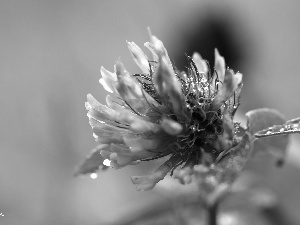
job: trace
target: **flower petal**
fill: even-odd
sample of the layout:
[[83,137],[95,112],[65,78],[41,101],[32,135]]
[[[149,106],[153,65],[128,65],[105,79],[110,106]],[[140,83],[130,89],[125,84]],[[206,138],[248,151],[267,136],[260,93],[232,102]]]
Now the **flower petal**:
[[117,62],[116,67],[116,73],[118,78],[118,82],[117,89],[119,93],[126,102],[127,97],[128,98],[131,99],[136,98],[138,99],[143,97],[143,96],[140,84],[135,80],[134,80],[132,76],[130,76],[126,70],[121,62]]
[[123,144],[124,142],[122,138],[114,133],[105,132],[107,133],[102,133],[101,136],[98,136],[94,134],[92,135],[95,137],[95,141],[102,144],[109,144],[113,143],[118,144]]
[[173,110],[177,117],[185,121],[189,119],[184,112],[185,108],[185,103],[181,88],[181,83],[177,79],[174,71],[173,66],[166,50],[162,42],[154,36],[150,34],[151,41],[153,44],[154,49],[159,58],[158,60],[159,62],[158,68],[156,70],[153,75],[153,82],[156,88],[158,93],[167,106],[169,101]]
[[209,110],[214,111],[218,110],[232,95],[242,82],[242,74],[238,73],[234,74],[232,70],[226,70],[223,84],[221,88],[213,100],[213,101],[210,106]]
[[114,125],[110,125],[106,123],[100,123],[96,121],[94,123],[92,119],[90,122],[90,123],[94,132],[97,136],[102,136],[105,132],[112,133],[116,133],[121,135],[125,135],[131,133],[128,129],[124,128],[121,128]]
[[177,79],[174,71],[173,66],[166,50],[162,42],[158,38],[151,34],[150,28],[149,28],[150,37],[155,51],[159,58],[159,64],[153,76],[153,82],[158,92],[158,93],[165,102],[165,103],[170,102],[172,108],[174,112],[178,118],[184,121],[188,121],[189,119],[185,113],[185,101],[182,92],[181,87],[181,83]]
[[225,65],[225,61],[224,57],[222,57],[219,53],[219,52],[216,47],[215,50],[215,69],[218,75],[218,79],[222,82],[224,81],[225,71],[226,70]]
[[75,172],[75,176],[82,174],[88,174],[93,173],[99,170],[99,169],[103,169],[103,170],[108,168],[107,166],[103,165],[104,158],[100,155],[100,151],[109,147],[110,146],[102,144],[93,149],[89,155],[80,163]]
[[135,132],[138,133],[142,134],[143,133],[156,133],[161,130],[161,127],[157,124],[145,121],[145,120],[140,119],[133,121],[130,125],[130,129]]
[[158,93],[164,102],[167,107],[169,104],[173,111],[179,119],[180,119],[184,121],[190,120],[189,119],[185,113],[186,108],[185,107],[185,102],[184,97],[182,93],[181,86],[180,82],[177,79],[173,69],[169,67],[164,56],[160,55],[159,61],[159,65],[153,76],[153,82],[156,88]]
[[155,149],[161,144],[162,140],[157,138],[152,139],[148,139],[140,137],[123,137],[123,139],[127,146],[131,148],[129,149],[133,152],[136,152],[141,151]]
[[94,135],[96,142],[103,144],[120,143],[120,144],[124,143],[123,139],[121,134],[114,133],[116,132],[101,131],[99,135],[99,132],[97,135],[97,130],[96,132],[93,128],[94,134],[92,135]]
[[135,114],[131,111],[124,109],[119,109],[118,111],[117,109],[116,120],[116,121],[120,123],[121,124],[125,124],[129,126],[127,128],[134,132],[134,133],[138,133],[141,134],[149,132],[152,133],[156,133],[160,131],[161,129],[160,125],[146,120],[150,120],[151,119],[147,116],[143,116]]
[[144,46],[148,48],[152,54],[153,58],[153,61],[158,62],[158,56],[155,51],[154,46],[152,43],[148,42],[147,42],[143,44],[145,45]]
[[179,162],[181,161],[180,157],[178,156],[173,156],[168,160],[156,170],[156,171],[149,175],[141,176],[132,176],[131,179],[132,181],[136,186],[137,191],[145,191],[153,189],[156,184],[165,177],[170,170]]
[[150,106],[150,105],[156,107],[158,104],[151,96],[142,89],[141,85],[133,76],[129,75],[127,71],[126,71],[121,63],[117,63],[116,66],[117,73],[118,77],[118,83],[116,88],[119,93],[123,99],[124,101],[124,106],[129,109],[130,108],[131,110],[139,113],[142,114],[147,112]]
[[114,95],[107,95],[106,98],[106,103],[108,107],[116,111],[125,109],[124,105],[124,101],[119,98],[118,98]]
[[192,58],[196,66],[199,73],[202,73],[207,74],[208,70],[207,63],[201,56],[199,53],[195,52],[194,51]]
[[125,109],[121,110],[118,110],[117,113],[116,120],[120,123],[129,125],[129,127],[128,128],[134,132],[139,133],[144,133],[142,132],[144,129],[144,132],[158,132],[160,129],[159,125],[157,124],[146,121],[146,119],[149,120],[149,118],[145,116],[142,117],[142,116],[134,114],[134,113],[128,110],[123,110]]
[[88,94],[87,97],[87,101],[85,105],[87,110],[88,110],[88,117],[91,118],[92,118],[98,121],[109,122],[115,121],[116,111],[106,106],[101,104],[90,94]]
[[171,68],[173,68],[172,63],[168,55],[168,53],[165,47],[164,46],[162,41],[160,40],[155,36],[150,34],[151,43],[153,44],[153,48],[155,52],[158,56],[162,56],[165,57],[166,64]]
[[110,155],[110,159],[114,160],[121,166],[125,166],[131,164],[131,163],[136,161],[139,160],[152,157],[154,156],[154,153],[153,153],[146,151],[141,151],[139,152],[121,152],[115,153]]
[[125,145],[111,144],[110,147],[105,149],[101,151],[101,155],[105,158],[109,159],[113,162],[112,167],[116,169],[122,168],[123,167],[127,165],[136,164],[138,160],[146,159],[147,158],[153,157],[157,154],[149,151],[131,152],[129,148]]
[[172,135],[177,135],[181,133],[183,129],[181,125],[177,122],[173,120],[163,117],[161,122],[161,126],[162,128],[167,134]]
[[117,79],[117,78],[116,74],[113,73],[108,71],[102,66],[100,70],[102,77],[99,81],[102,85],[106,91],[113,93],[115,90],[115,86]]
[[123,152],[130,152],[130,150],[128,146],[124,145],[123,145],[112,143],[110,146],[110,150],[113,152],[118,152],[116,153]]
[[230,113],[231,117],[233,117],[238,108],[240,104],[240,95],[243,85],[243,83],[240,83],[238,87],[234,92],[234,93],[228,101],[228,112]]
[[150,69],[149,66],[148,58],[147,57],[141,49],[133,42],[127,42],[128,46],[129,49],[136,64],[139,66],[143,73],[148,74]]

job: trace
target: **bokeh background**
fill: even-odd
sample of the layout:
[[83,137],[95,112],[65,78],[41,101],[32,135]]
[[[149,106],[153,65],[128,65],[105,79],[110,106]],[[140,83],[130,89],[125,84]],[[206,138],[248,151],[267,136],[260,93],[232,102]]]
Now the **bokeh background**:
[[[149,205],[164,201],[162,194],[155,190],[148,192],[136,192],[128,175],[138,175],[143,173],[130,167],[120,171],[109,171],[101,174],[94,180],[88,177],[73,178],[73,173],[76,166],[95,145],[84,105],[87,93],[91,93],[103,104],[106,94],[98,82],[100,75],[99,70],[102,65],[109,70],[113,70],[114,62],[120,57],[129,70],[134,73],[139,72],[127,49],[126,40],[135,42],[140,46],[149,39],[146,28],[151,27],[152,32],[161,39],[179,68],[183,69],[186,62],[185,53],[190,54],[195,50],[199,51],[204,57],[213,62],[213,49],[217,47],[229,66],[244,73],[244,85],[240,115],[254,108],[267,107],[279,109],[289,119],[300,116],[299,90],[300,40],[300,2],[296,0],[284,1],[261,1],[257,0],[245,1],[232,0],[228,1],[180,0],[150,1],[112,1],[104,0],[100,1],[8,0],[0,0],[0,7],[0,212],[5,216],[0,216],[0,224],[10,225],[107,224],[135,214]],[[300,195],[300,178],[299,174],[300,156],[300,138],[294,135],[290,146],[286,164],[282,169],[278,169],[269,164],[261,166],[264,161],[260,160],[254,166],[266,184],[276,192],[292,218],[299,223]]]

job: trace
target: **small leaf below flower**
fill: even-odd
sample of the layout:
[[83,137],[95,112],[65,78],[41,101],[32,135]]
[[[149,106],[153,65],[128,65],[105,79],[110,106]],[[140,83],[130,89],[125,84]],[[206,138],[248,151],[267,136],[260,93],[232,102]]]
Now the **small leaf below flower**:
[[274,125],[279,125],[284,123],[285,119],[283,115],[278,111],[274,109],[265,108],[262,108],[258,109],[252,110],[246,113],[246,117],[248,117],[248,128],[252,135],[259,131],[265,129]]
[[[284,116],[279,112],[277,110],[264,108],[253,110],[245,114],[248,118],[248,128],[251,133],[257,137],[259,137],[255,134],[262,132],[261,131],[266,129],[266,128],[285,123]],[[278,165],[282,164],[284,159],[288,143],[288,135],[282,135],[277,137],[268,137],[260,139],[256,139],[254,143],[254,154],[261,153],[270,153],[278,158]]]
[[99,170],[100,169],[104,170],[108,168],[110,168],[102,163],[106,159],[101,156],[100,151],[107,146],[102,144],[93,149],[89,155],[80,163],[75,172],[75,176],[88,174],[93,173]]

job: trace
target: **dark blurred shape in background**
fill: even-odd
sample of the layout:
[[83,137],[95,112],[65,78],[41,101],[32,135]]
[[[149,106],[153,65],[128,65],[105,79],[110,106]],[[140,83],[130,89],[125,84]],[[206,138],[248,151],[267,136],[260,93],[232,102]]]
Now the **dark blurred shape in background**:
[[[178,35],[182,35],[182,48],[186,50],[186,54],[190,56],[196,51],[201,54],[202,57],[208,61],[212,70],[214,65],[214,51],[216,47],[227,62],[225,64],[236,71],[247,71],[247,62],[249,55],[249,51],[254,50],[246,47],[250,45],[250,40],[244,37],[247,33],[242,31],[248,28],[243,26],[242,22],[238,20],[238,16],[233,8],[225,9],[222,13],[214,11],[210,6],[205,11],[205,15],[196,13],[191,13],[190,18],[192,25],[190,21],[186,21],[186,26],[184,26],[178,31]],[[186,60],[183,59],[184,55],[179,51],[175,60],[177,66],[182,70],[186,65]]]

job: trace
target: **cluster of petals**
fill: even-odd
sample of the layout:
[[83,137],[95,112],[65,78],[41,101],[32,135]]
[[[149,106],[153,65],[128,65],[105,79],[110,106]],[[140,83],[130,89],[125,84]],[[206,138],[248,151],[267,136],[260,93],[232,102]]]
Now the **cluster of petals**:
[[103,158],[110,160],[110,167],[118,169],[128,165],[132,165],[141,162],[165,157],[165,162],[152,173],[142,176],[135,176],[131,178],[138,190],[150,190],[170,172],[183,183],[188,183],[195,165],[202,165],[208,167],[217,162],[217,158],[236,144],[233,117],[239,103],[239,96],[242,85],[242,75],[226,68],[224,59],[216,49],[214,71],[211,73],[207,62],[197,53],[188,58],[190,65],[188,72],[179,72],[172,63],[162,41],[150,34],[150,42],[145,42],[145,47],[153,54],[151,59],[133,42],[126,42],[135,62],[141,70],[138,74],[129,73],[121,62],[117,62],[112,73],[101,66],[100,82],[106,91],[111,92],[106,98],[106,105],[99,103],[92,95],[88,94],[86,105],[90,124],[93,130],[94,136],[99,145],[100,153]]

